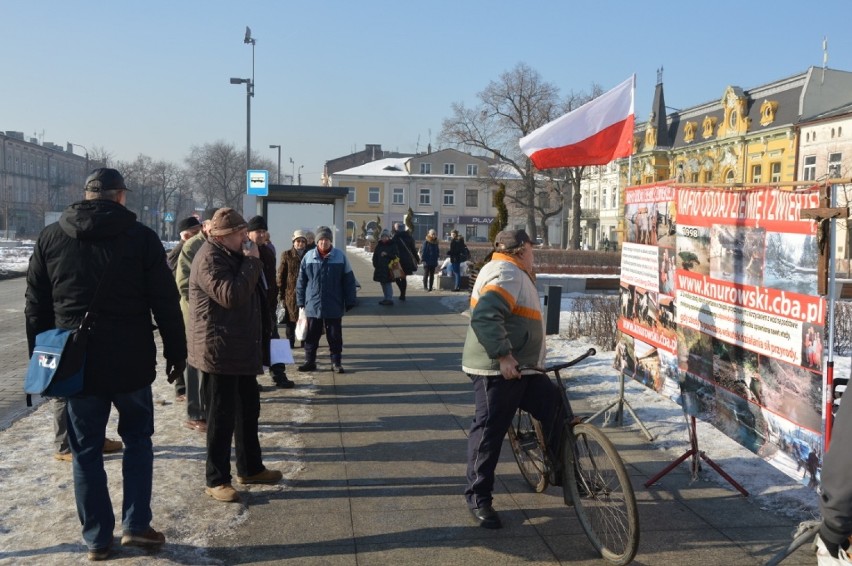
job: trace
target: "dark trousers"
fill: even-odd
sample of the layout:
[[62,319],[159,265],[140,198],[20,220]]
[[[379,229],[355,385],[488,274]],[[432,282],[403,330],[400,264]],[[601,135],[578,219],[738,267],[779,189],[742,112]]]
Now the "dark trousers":
[[500,376],[468,376],[473,380],[475,401],[475,416],[469,432],[466,500],[470,508],[476,508],[491,504],[495,472],[503,442],[517,409],[522,408],[542,423],[549,447],[554,447],[558,445],[562,422],[560,392],[546,375],[524,375],[521,379],[507,380]]
[[187,363],[184,375],[187,415],[187,420],[206,420],[206,401],[205,396],[202,392],[202,381],[201,372],[196,368]]
[[308,317],[308,323],[307,334],[304,342],[305,358],[305,362],[315,362],[319,341],[324,328],[331,356],[331,360],[333,364],[340,364],[342,357],[342,349],[343,345],[342,334],[341,318],[329,318],[323,319]]
[[256,377],[252,375],[242,376],[201,373],[207,396],[207,447],[206,478],[207,486],[211,487],[231,483],[230,462],[232,437],[235,445],[237,475],[244,477],[254,475],[264,470],[258,435],[258,423],[260,411],[259,395]]
[[407,277],[402,277],[404,278],[399,278],[395,280],[400,292],[400,298],[405,300],[407,285]]
[[284,322],[285,328],[285,335],[288,340],[290,344],[291,350],[295,348],[295,333],[296,321],[291,321],[288,317]]
[[424,289],[433,290],[433,286],[435,274],[436,266],[428,266],[424,264],[424,270],[423,283]]

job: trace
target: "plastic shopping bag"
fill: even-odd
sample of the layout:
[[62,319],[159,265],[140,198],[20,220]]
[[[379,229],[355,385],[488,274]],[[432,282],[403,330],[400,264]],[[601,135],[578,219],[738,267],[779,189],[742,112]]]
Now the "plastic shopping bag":
[[308,320],[305,313],[305,309],[303,307],[299,309],[299,317],[296,324],[295,331],[295,339],[300,341],[304,341],[306,337],[307,333]]

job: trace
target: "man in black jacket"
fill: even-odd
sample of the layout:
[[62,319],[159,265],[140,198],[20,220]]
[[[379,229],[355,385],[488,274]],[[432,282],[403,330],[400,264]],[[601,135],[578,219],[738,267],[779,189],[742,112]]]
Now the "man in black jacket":
[[27,277],[25,316],[29,348],[32,353],[36,334],[52,328],[77,328],[92,302],[101,279],[109,269],[114,275],[102,290],[94,326],[88,340],[83,392],[67,399],[69,444],[73,455],[73,475],[78,514],[91,561],[110,557],[115,522],[102,456],[106,425],[112,404],[119,412],[119,432],[126,447],[123,456],[124,493],[121,544],[157,549],[165,542],[165,536],[151,527],[153,403],[151,385],[156,376],[156,348],[151,321],[152,314],[162,338],[167,373],[171,382],[184,368],[186,356],[186,341],[177,290],[165,260],[165,251],[155,232],[135,220],[137,216],[125,207],[127,188],[119,171],[103,167],[92,172],[86,180],[84,199],[67,207],[57,222],[46,227],[40,234],[31,257]]

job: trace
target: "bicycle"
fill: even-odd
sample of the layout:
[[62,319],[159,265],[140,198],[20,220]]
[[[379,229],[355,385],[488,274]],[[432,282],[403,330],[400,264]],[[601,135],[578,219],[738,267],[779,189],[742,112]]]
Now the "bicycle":
[[[603,432],[592,424],[575,419],[571,422],[565,420],[560,435],[560,449],[556,452],[557,461],[553,462],[547,447],[546,439],[540,423],[528,413],[519,408],[508,433],[510,444],[522,475],[533,490],[538,493],[545,491],[550,484],[562,486],[564,503],[573,507],[582,527],[594,548],[605,560],[618,565],[625,565],[631,562],[637,552],[640,534],[637,504],[627,471],[615,447]],[[590,348],[587,352],[571,361],[542,368],[526,366],[518,370],[532,369],[544,374],[553,373],[560,391],[565,415],[571,414],[567,391],[559,372],[595,354],[595,348]]]
[[784,548],[766,562],[764,566],[776,566],[795,553],[798,549],[807,544],[813,545],[818,532],[821,525],[821,521],[804,521],[798,525],[793,534],[793,540]]

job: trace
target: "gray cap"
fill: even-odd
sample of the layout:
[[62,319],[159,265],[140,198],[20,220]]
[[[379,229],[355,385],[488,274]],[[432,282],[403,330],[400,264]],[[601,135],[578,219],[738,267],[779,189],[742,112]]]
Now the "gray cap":
[[498,233],[495,238],[494,245],[496,251],[510,251],[519,248],[529,241],[531,244],[531,239],[523,229],[518,230],[505,230]]
[[325,226],[318,226],[315,235],[315,239],[318,241],[322,239],[327,239],[331,241],[333,240],[332,231],[329,227]]

